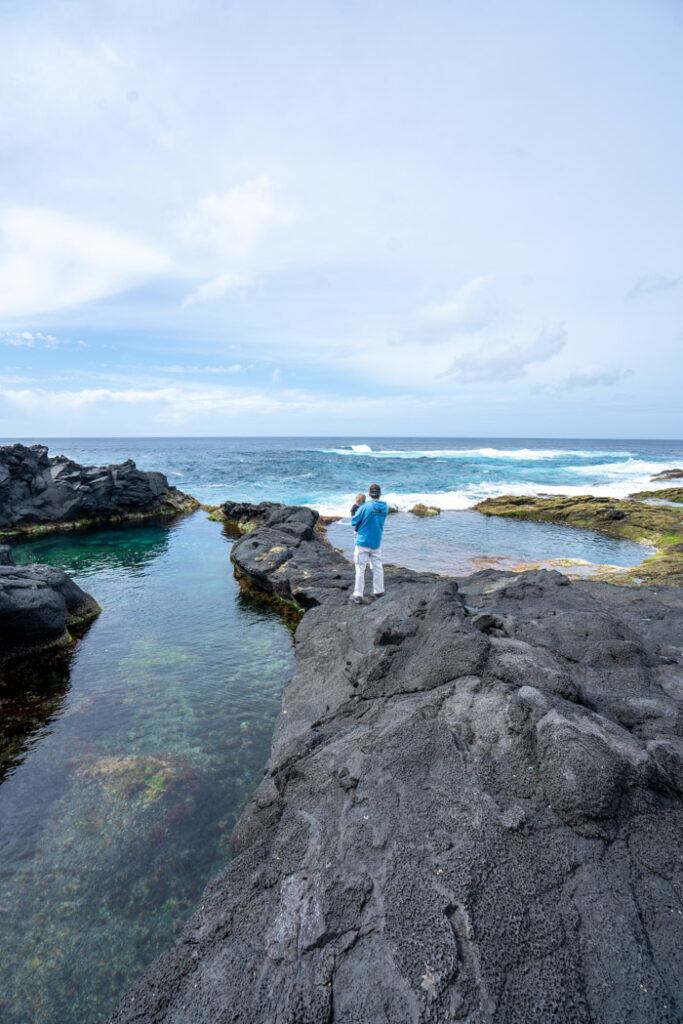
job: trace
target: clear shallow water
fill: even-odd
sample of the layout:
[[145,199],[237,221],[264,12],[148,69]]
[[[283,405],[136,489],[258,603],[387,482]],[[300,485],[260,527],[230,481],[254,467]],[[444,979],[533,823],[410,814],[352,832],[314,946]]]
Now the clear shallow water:
[[650,477],[659,470],[683,465],[683,441],[550,439],[355,438],[154,438],[86,439],[42,439],[54,453],[63,452],[80,462],[99,464],[133,458],[141,468],[162,470],[175,485],[209,504],[231,499],[260,501],[265,499],[311,505],[326,513],[345,514],[357,490],[366,490],[371,481],[379,480],[387,498],[405,510],[420,500],[447,509],[465,509],[487,496],[505,493],[591,493],[619,497],[639,489],[651,489]]
[[[647,547],[587,531],[548,523],[535,523],[491,517],[472,511],[448,511],[437,517],[423,519],[404,513],[388,516],[382,547],[385,561],[414,569],[456,575],[465,575],[491,564],[502,568],[526,562],[543,562],[559,557],[627,567],[638,564],[651,552]],[[328,535],[330,542],[352,558],[354,540],[350,519],[328,525]]]
[[228,841],[236,817],[264,767],[283,686],[293,671],[292,637],[278,618],[239,596],[229,560],[229,540],[200,512],[175,524],[56,536],[13,548],[17,562],[45,561],[66,568],[104,607],[71,658],[0,694],[0,897],[0,948],[2,952],[0,1019],[5,1024],[98,1024],[133,979],[171,940],[197,903],[207,881],[229,857]]

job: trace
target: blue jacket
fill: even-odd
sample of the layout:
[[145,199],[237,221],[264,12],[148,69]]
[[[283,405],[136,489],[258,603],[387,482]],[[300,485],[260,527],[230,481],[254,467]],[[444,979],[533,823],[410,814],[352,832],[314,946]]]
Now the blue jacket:
[[386,502],[379,500],[369,500],[362,504],[352,519],[352,525],[357,528],[356,543],[361,547],[376,549],[381,546],[384,525],[388,512],[388,506]]

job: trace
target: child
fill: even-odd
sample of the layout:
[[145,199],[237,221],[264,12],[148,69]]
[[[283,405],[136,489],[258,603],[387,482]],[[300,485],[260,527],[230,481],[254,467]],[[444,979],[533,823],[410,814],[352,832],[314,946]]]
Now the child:
[[[359,493],[356,495],[355,502],[351,508],[351,518],[355,515],[360,505],[364,504],[366,500],[366,495],[363,493]],[[353,531],[357,533],[358,527],[356,526]]]

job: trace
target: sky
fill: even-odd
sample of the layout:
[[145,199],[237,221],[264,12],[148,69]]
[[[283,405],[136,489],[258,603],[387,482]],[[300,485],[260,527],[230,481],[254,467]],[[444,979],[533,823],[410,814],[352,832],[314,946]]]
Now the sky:
[[372,0],[97,0],[0,0],[0,435],[7,437],[210,435],[287,435],[680,438],[683,351],[683,6],[678,0],[556,1]]

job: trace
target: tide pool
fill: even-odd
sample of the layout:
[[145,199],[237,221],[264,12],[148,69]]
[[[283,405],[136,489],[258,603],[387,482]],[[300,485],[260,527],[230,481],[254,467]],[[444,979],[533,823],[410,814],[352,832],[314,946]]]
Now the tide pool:
[[[420,571],[427,571],[453,575],[466,575],[489,565],[505,568],[524,563],[545,562],[554,559],[578,559],[593,563],[626,567],[640,564],[652,550],[646,546],[586,530],[548,523],[538,523],[483,515],[474,511],[447,511],[438,516],[424,519],[404,513],[390,515],[386,522],[382,547],[384,561]],[[354,544],[354,534],[349,519],[328,525],[329,541],[351,558]]]
[[293,671],[292,635],[275,615],[239,595],[229,559],[230,540],[200,512],[173,525],[151,525],[57,536],[12,548],[17,562],[40,561],[62,566],[101,603],[103,611],[82,639],[71,659],[16,677],[14,686],[0,694],[0,947],[3,952],[0,1019],[6,1024],[99,1024],[143,967],[172,942],[180,926],[196,907],[204,887],[229,856],[229,839],[235,820],[265,765],[283,686]]

